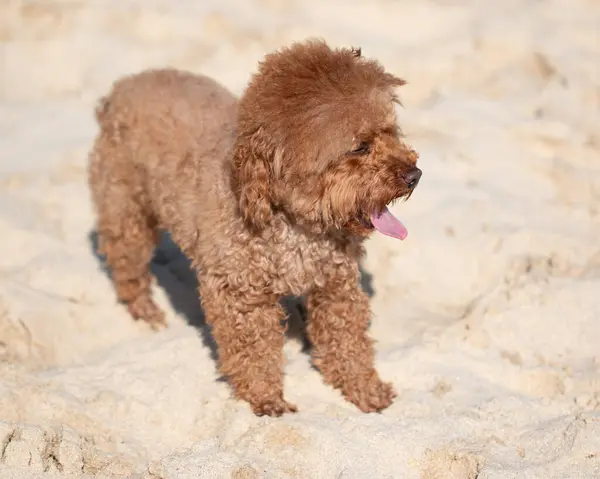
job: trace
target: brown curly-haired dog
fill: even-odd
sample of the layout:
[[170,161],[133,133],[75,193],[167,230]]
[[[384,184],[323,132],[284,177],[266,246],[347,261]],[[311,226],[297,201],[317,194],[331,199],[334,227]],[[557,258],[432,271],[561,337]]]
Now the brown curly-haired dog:
[[297,409],[283,397],[283,355],[285,314],[278,300],[284,295],[306,295],[309,314],[307,333],[313,346],[313,361],[326,380],[365,413],[388,408],[396,394],[392,386],[380,379],[374,367],[374,346],[367,333],[370,316],[368,297],[360,288],[358,263],[363,253],[362,241],[375,230],[404,240],[407,231],[385,206],[397,198],[409,196],[422,174],[416,166],[417,155],[403,143],[396,121],[394,88],[405,82],[386,72],[376,61],[363,58],[359,49],[331,49],[321,40],[307,40],[267,55],[239,101],[232,94],[209,78],[169,69],[147,71],[118,80],[109,96],[101,100],[96,113],[101,130],[91,154],[89,179],[98,216],[98,235],[119,297],[135,318],[142,318],[156,328],[165,325],[163,315],[150,296],[149,263],[161,229],[167,229],[197,270],[203,307],[218,347],[220,367],[238,397],[248,402],[256,414],[280,415]]

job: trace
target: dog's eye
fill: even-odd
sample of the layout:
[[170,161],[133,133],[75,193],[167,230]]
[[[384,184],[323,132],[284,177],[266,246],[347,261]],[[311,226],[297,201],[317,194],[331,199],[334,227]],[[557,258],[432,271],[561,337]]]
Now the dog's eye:
[[369,153],[370,151],[370,145],[366,142],[361,142],[356,148],[351,151],[352,154],[359,155],[365,155]]

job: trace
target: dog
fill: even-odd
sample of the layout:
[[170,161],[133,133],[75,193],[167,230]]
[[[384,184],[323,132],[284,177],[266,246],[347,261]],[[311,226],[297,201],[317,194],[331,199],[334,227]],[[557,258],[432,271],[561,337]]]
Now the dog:
[[375,231],[403,240],[407,230],[386,205],[411,195],[423,174],[417,166],[418,154],[406,144],[395,114],[396,89],[406,82],[386,71],[376,60],[364,58],[359,48],[332,48],[324,40],[309,38],[265,55],[240,99],[209,77],[168,68],[147,70],[116,80],[109,94],[97,103],[96,116],[100,129],[89,158],[89,183],[96,214],[99,251],[105,256],[118,298],[136,319],[140,318],[156,329],[166,326],[164,315],[152,299],[149,265],[161,231],[167,230],[197,271],[202,306],[218,347],[219,367],[237,398],[246,401],[256,415],[278,416],[298,409],[283,395],[285,313],[278,299],[286,295],[305,296],[308,315],[307,334],[312,347],[312,362],[326,381],[363,412],[378,412],[390,406],[397,395],[392,385],[380,378],[374,366],[374,344],[368,333],[370,318],[369,300],[359,283],[359,261],[364,254],[363,242]]

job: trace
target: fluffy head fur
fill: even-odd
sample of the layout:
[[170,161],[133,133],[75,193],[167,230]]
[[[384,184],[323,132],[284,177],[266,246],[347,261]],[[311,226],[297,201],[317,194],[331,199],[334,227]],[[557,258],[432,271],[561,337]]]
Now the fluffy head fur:
[[243,95],[239,105],[238,134],[233,155],[233,175],[241,213],[248,224],[259,230],[266,226],[276,211],[284,211],[291,221],[318,231],[345,229],[354,234],[365,235],[372,231],[368,216],[381,211],[388,203],[411,192],[403,177],[416,166],[417,155],[400,140],[401,133],[397,125],[394,104],[397,100],[394,88],[405,84],[404,80],[387,73],[377,61],[363,58],[360,49],[331,49],[322,41],[314,40],[296,44],[266,56]]

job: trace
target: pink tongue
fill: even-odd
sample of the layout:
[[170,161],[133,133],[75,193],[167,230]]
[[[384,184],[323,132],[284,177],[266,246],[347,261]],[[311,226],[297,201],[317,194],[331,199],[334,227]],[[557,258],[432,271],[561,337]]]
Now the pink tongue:
[[376,230],[385,235],[403,240],[407,237],[408,233],[407,229],[386,207],[380,215],[372,214],[370,218],[372,223]]

